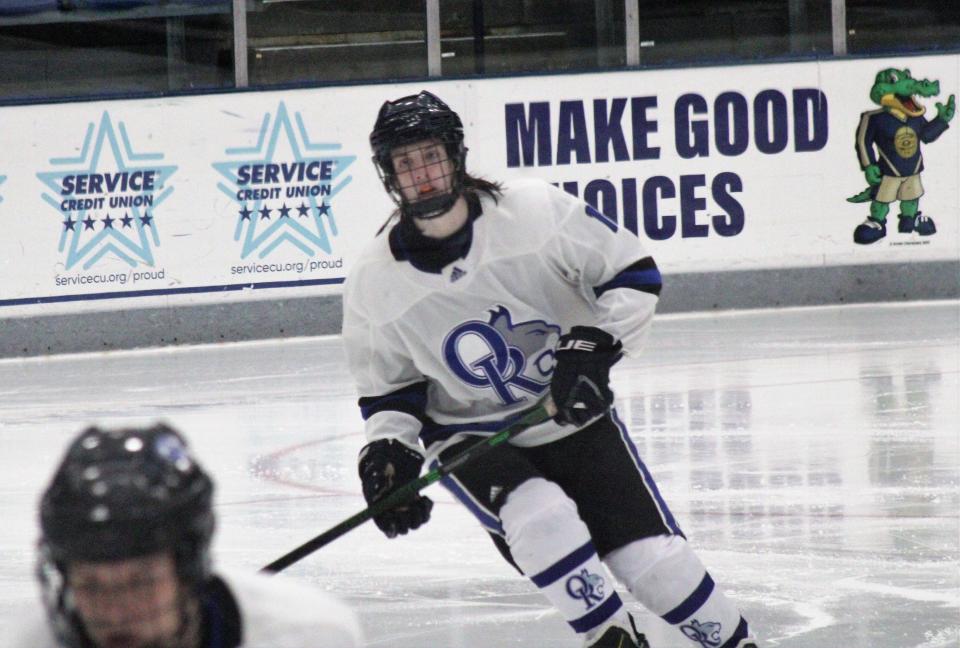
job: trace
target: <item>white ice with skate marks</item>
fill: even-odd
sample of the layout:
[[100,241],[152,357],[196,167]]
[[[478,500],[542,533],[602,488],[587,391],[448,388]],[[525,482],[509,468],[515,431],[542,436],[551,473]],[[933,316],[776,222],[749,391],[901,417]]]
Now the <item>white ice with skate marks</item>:
[[[960,621],[960,442],[955,426],[960,417],[960,304],[947,302],[658,317],[646,354],[623,361],[613,370],[619,411],[670,507],[718,584],[738,603],[765,645],[792,648],[945,648],[958,645]],[[163,418],[184,430],[217,480],[220,524],[215,546],[219,564],[255,569],[364,507],[354,462],[362,441],[354,394],[337,338],[320,338],[0,362],[0,546],[0,637],[16,624],[20,607],[38,605],[31,573],[36,498],[69,437],[90,421],[116,424]],[[341,596],[359,611],[371,646],[475,648],[541,645],[575,648],[580,642],[530,585],[503,562],[474,519],[437,486],[428,491],[437,501],[432,522],[407,537],[389,541],[367,524],[290,568],[287,575]],[[697,648],[695,644],[634,604],[629,603],[654,648]]]

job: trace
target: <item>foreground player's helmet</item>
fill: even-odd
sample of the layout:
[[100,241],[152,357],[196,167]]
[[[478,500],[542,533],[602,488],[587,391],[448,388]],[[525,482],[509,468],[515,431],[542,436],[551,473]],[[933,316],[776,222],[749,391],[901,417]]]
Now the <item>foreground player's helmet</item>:
[[191,455],[183,438],[170,427],[160,424],[148,428],[111,430],[89,427],[72,443],[41,500],[40,519],[41,527],[39,573],[47,610],[59,639],[70,648],[90,645],[77,614],[66,570],[72,562],[103,563],[169,552],[173,555],[178,576],[188,590],[194,590],[210,579],[210,542],[214,527],[212,507],[213,482]]
[[[370,139],[374,162],[385,188],[405,216],[414,216],[420,218],[434,218],[443,214],[453,206],[462,191],[465,172],[466,149],[464,145],[463,126],[459,116],[443,101],[428,91],[385,102],[379,112]],[[417,201],[406,200],[399,186],[391,155],[397,147],[428,141],[442,142],[453,168],[449,192]]]

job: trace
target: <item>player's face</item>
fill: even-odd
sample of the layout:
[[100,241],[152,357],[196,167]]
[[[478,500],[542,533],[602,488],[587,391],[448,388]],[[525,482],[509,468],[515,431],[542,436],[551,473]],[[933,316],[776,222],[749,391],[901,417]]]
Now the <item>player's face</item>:
[[445,146],[437,140],[426,140],[399,147],[392,151],[391,156],[397,182],[404,198],[408,202],[416,202],[449,192],[452,188],[453,166],[447,155]]
[[140,648],[173,645],[179,633],[182,620],[180,601],[180,587],[173,558],[168,552],[152,556],[106,563],[75,563],[68,568],[68,580],[74,593],[76,606],[86,630],[99,648]]

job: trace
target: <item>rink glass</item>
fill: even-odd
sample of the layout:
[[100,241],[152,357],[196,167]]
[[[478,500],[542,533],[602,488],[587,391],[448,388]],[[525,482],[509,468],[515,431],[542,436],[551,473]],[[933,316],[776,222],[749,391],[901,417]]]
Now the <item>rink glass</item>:
[[667,3],[644,0],[357,0],[332,4],[325,0],[3,0],[0,9],[0,103],[213,91],[225,88],[260,88],[354,82],[522,73],[534,73],[821,58],[850,54],[899,54],[921,51],[946,51],[960,49],[960,3],[926,0],[905,3],[889,0],[683,0]]

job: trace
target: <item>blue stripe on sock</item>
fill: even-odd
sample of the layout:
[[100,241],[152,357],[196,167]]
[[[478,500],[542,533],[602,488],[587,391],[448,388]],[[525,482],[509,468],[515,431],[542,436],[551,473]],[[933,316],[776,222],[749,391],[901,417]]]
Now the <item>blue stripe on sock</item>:
[[622,602],[618,595],[615,593],[598,607],[582,617],[568,622],[575,632],[580,633],[584,633],[599,626],[605,622],[615,614],[622,608]]
[[737,627],[730,639],[719,648],[735,648],[740,641],[746,638],[749,634],[748,624],[745,619],[741,616]]
[[693,593],[684,601],[678,606],[666,614],[661,617],[669,623],[675,625],[680,623],[694,614],[706,601],[712,593],[715,585],[709,574],[705,574],[704,578]]
[[540,588],[549,586],[592,557],[596,555],[596,550],[591,540],[546,569],[539,573],[531,577],[532,582]]

